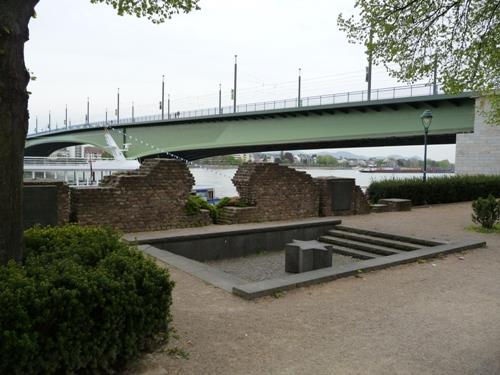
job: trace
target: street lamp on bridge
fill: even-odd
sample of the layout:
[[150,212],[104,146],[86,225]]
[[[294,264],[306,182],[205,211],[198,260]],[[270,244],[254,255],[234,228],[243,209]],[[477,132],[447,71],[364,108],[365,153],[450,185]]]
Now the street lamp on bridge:
[[421,119],[422,125],[424,129],[424,158],[423,177],[423,181],[426,182],[427,162],[427,141],[428,131],[432,121],[433,117],[432,112],[429,110],[425,110],[420,117]]

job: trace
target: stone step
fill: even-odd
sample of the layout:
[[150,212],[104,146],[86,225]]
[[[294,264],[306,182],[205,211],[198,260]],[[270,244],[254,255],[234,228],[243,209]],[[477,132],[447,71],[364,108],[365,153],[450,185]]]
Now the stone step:
[[384,204],[387,205],[390,211],[411,211],[412,207],[412,201],[408,199],[391,198],[387,198],[385,199],[381,199],[376,203],[380,204]]
[[359,242],[351,240],[343,239],[337,237],[327,236],[319,237],[321,241],[330,243],[331,244],[345,247],[353,249],[360,250],[376,254],[385,255],[392,255],[401,253],[401,251],[380,246],[367,244],[368,243]]
[[360,242],[363,242],[371,244],[376,245],[407,251],[415,250],[420,248],[423,246],[405,242],[387,239],[362,234],[358,234],[339,230],[329,230],[328,234],[335,237],[343,238]]
[[[364,260],[372,259],[380,257],[381,255],[371,253],[360,250],[354,249],[349,248],[337,245],[335,245],[329,244],[332,245],[332,252],[335,253],[352,257]],[[332,265],[335,266],[335,264]]]
[[404,242],[420,245],[425,247],[442,245],[446,243],[406,236],[398,235],[382,232],[363,229],[341,225],[336,225],[333,229],[337,230],[360,234],[381,238],[389,239]]
[[371,212],[376,213],[389,212],[390,210],[389,206],[385,204],[381,204],[377,203],[377,204],[370,204]]

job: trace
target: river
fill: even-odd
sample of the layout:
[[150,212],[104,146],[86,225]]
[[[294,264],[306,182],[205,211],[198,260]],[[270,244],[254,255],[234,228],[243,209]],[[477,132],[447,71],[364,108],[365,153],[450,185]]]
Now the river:
[[[214,188],[215,197],[234,196],[238,195],[236,189],[232,183],[231,179],[238,168],[232,168],[204,167],[202,168],[192,168],[190,169],[195,179],[196,186],[201,187],[201,186]],[[378,181],[386,179],[400,179],[416,177],[422,178],[422,173],[362,173],[358,170],[342,169],[316,168],[295,168],[298,170],[305,171],[313,177],[333,176],[342,177],[355,178],[356,184],[364,188],[368,187],[372,181]],[[430,177],[447,176],[451,176],[454,174],[436,174],[434,173],[427,176]]]

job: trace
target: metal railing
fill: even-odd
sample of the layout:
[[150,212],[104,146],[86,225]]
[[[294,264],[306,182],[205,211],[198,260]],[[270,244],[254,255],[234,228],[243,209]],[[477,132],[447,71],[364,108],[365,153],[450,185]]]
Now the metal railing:
[[[89,164],[89,159],[85,158],[57,157],[37,157],[26,156],[24,159],[24,166],[38,166],[42,165],[47,166],[82,165]],[[101,160],[115,160],[113,159],[92,158],[93,162]]]
[[[181,119],[194,119],[202,117],[206,117],[215,116],[219,117],[236,113],[248,113],[264,111],[271,111],[307,107],[351,103],[375,102],[381,100],[393,99],[433,95],[434,88],[432,84],[417,84],[415,85],[410,85],[376,89],[371,90],[371,99],[368,101],[368,91],[364,90],[308,97],[304,97],[300,101],[296,98],[279,100],[237,105],[236,112],[232,106],[207,108],[198,110],[173,112],[166,114],[162,117],[161,114],[122,119],[118,122],[115,120],[103,121],[73,125],[66,127],[30,133],[29,136],[38,135],[43,135],[62,132],[69,130],[91,128],[97,128],[112,127],[118,125],[129,125]],[[444,93],[439,87],[438,94]]]

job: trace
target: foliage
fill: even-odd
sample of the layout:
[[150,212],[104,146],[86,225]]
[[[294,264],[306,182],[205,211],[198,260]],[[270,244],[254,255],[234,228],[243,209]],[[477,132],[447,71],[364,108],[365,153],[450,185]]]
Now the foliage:
[[396,180],[387,180],[372,182],[367,190],[370,201],[376,202],[380,199],[387,198],[400,198],[412,200],[413,205],[431,204],[470,201],[491,194],[496,196],[500,196],[500,176],[493,176],[480,175],[476,176],[466,176],[434,177],[428,178],[425,183],[419,178]]
[[240,158],[238,158],[233,155],[220,155],[222,156],[217,156],[213,157],[205,158],[198,161],[200,164],[209,165],[239,165],[243,164],[243,160]]
[[190,215],[194,215],[200,212],[201,209],[209,210],[211,215],[212,219],[216,218],[217,214],[215,211],[215,209],[214,205],[209,204],[205,199],[197,195],[190,195],[188,198],[185,208],[186,208],[186,212]]
[[247,205],[240,197],[236,196],[237,197],[226,197],[222,198],[217,204],[216,206],[219,210],[226,206],[239,207],[247,207]]
[[471,225],[465,228],[468,230],[480,233],[491,234],[491,233],[496,234],[500,234],[500,224],[496,224],[491,228],[485,228],[481,226]]
[[318,155],[317,158],[317,164],[321,165],[322,166],[330,166],[334,167],[338,166],[338,160],[334,157],[330,155]]
[[496,223],[500,220],[500,203],[494,196],[490,194],[486,199],[481,197],[472,202],[472,210],[473,208],[472,220],[474,223],[479,224],[484,228],[488,229],[492,229]]
[[58,228],[34,228],[27,231],[24,236],[27,250],[23,265],[12,261],[8,265],[0,267],[0,360],[0,374],[112,373],[116,367],[135,357],[142,351],[148,349],[160,339],[167,339],[170,317],[171,293],[173,286],[167,271],[156,266],[153,261],[147,259],[138,251],[120,240],[116,232],[106,229],[67,226]]
[[440,82],[446,92],[455,93],[471,90],[475,90],[489,95],[492,102],[491,121],[500,123],[500,100],[496,91],[500,86],[500,50],[498,46],[498,37],[500,33],[500,0],[453,0],[431,1],[397,0],[356,0],[356,6],[359,10],[359,17],[352,16],[347,18],[340,14],[338,18],[338,24],[341,30],[347,33],[350,42],[365,44],[375,63],[383,63],[392,75],[402,81],[411,82],[422,79],[431,80],[435,68]]
[[237,197],[225,197],[221,199],[218,203],[214,205],[207,202],[206,200],[199,196],[191,195],[188,199],[186,206],[186,211],[189,215],[193,215],[199,213],[201,209],[209,210],[213,223],[217,223],[219,221],[220,215],[222,209],[227,206],[246,207],[246,204]]
[[89,0],[93,3],[103,3],[111,6],[117,11],[118,15],[122,16],[126,14],[134,15],[138,17],[145,17],[153,22],[157,24],[162,23],[171,18],[173,14],[178,14],[181,12],[187,13],[193,10],[198,10],[198,0],[159,0],[155,1],[141,0]]
[[295,158],[293,153],[289,152],[285,152],[283,155],[282,162],[285,163],[293,164],[295,162]]

